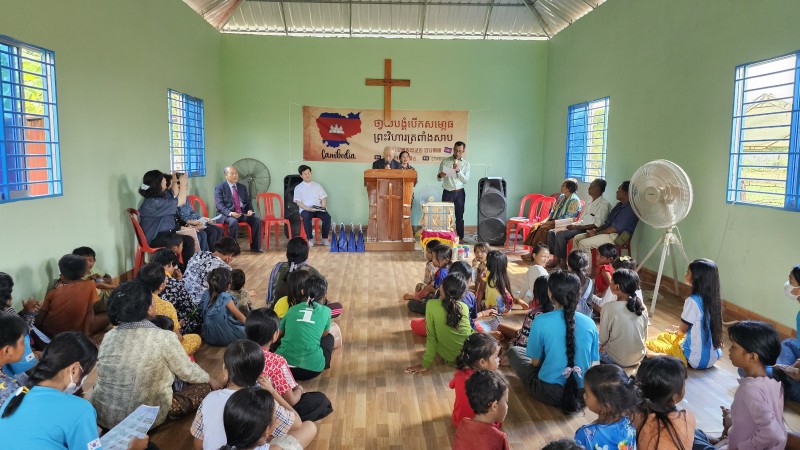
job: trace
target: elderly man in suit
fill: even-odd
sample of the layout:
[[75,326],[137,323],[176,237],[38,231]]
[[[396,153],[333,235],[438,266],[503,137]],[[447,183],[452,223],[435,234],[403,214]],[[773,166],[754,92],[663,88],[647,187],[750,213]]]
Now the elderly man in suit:
[[387,146],[383,152],[383,158],[374,161],[372,165],[372,169],[401,169],[401,163],[395,159],[395,151],[393,147]]
[[246,187],[238,182],[239,174],[235,167],[229,166],[224,169],[225,181],[216,186],[214,196],[217,213],[223,216],[218,222],[228,226],[228,235],[236,239],[240,222],[246,222],[251,228],[252,234],[250,246],[251,251],[259,253],[264,252],[261,248],[261,221],[255,213],[253,205]]

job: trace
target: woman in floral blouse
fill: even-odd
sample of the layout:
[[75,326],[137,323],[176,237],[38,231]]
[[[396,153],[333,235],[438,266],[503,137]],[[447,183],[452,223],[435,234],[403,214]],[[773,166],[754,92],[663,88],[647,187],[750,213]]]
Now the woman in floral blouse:
[[195,305],[201,301],[203,292],[209,289],[207,280],[208,274],[214,269],[221,267],[232,269],[229,265],[232,260],[241,253],[240,248],[237,241],[230,237],[223,237],[217,241],[214,247],[214,252],[201,251],[197,253],[188,261],[185,273],[183,275],[183,279],[186,289]]
[[167,249],[161,249],[156,252],[151,259],[151,262],[155,262],[161,264],[164,268],[166,275],[166,286],[160,295],[161,299],[170,303],[175,307],[178,318],[182,324],[181,328],[183,333],[193,334],[200,333],[202,326],[202,316],[197,309],[197,305],[192,300],[192,298],[186,290],[182,274],[178,268],[178,258],[174,251]]

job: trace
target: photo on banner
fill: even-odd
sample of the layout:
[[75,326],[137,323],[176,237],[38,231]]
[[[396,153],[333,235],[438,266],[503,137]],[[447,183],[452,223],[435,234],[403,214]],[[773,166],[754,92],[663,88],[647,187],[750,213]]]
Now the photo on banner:
[[303,106],[303,161],[324,161],[362,163],[370,164],[381,157],[386,146],[394,147],[396,157],[403,151],[408,151],[412,158],[410,164],[437,164],[452,154],[452,147],[455,141],[467,139],[468,111],[442,111],[396,110],[392,111],[392,120],[388,122],[384,121],[382,109],[353,109]]

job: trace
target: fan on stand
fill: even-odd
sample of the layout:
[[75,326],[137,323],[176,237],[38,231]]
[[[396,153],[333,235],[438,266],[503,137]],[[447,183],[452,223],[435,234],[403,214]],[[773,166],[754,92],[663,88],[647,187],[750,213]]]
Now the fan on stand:
[[269,170],[264,163],[252,158],[245,158],[235,162],[233,165],[237,170],[239,174],[239,181],[247,187],[251,199],[255,199],[259,193],[267,192],[270,186],[271,178]]
[[673,232],[690,211],[693,200],[693,195],[691,182],[686,173],[677,165],[667,160],[656,160],[645,164],[636,171],[630,181],[629,196],[632,209],[639,219],[656,229],[664,229],[664,234],[651,249],[636,269],[637,273],[661,245],[662,252],[649,313],[654,314],[666,256],[670,255],[672,264],[675,292],[678,292],[677,270],[674,252],[671,247],[677,247],[684,259],[689,262],[681,241]]

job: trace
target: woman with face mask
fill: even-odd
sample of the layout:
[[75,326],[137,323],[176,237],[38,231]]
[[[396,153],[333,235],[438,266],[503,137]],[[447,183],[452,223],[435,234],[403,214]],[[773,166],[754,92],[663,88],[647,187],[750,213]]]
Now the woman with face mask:
[[[800,337],[786,339],[782,342],[781,351],[773,370],[773,374],[775,378],[786,382],[787,386],[785,393],[787,399],[794,401],[800,401]],[[788,279],[784,285],[784,293],[789,300],[800,302],[800,265],[795,265],[789,273]],[[797,313],[797,329],[800,330],[800,312]]]
[[83,449],[100,447],[95,410],[87,400],[73,394],[79,390],[86,377],[93,369],[97,360],[98,350],[94,343],[81,332],[64,332],[55,337],[44,352],[39,363],[33,368],[26,386],[20,388],[0,408],[0,433],[5,448],[78,448]]

